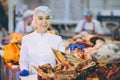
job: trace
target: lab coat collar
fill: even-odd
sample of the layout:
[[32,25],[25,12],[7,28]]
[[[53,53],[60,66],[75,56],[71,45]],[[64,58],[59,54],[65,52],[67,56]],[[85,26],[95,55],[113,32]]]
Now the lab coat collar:
[[35,29],[34,33],[40,36],[45,36],[49,34],[48,30],[46,33],[42,34],[36,32],[36,31]]

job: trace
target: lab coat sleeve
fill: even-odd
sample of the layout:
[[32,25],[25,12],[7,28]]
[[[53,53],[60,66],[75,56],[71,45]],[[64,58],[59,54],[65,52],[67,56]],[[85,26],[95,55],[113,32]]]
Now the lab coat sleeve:
[[28,69],[29,63],[29,59],[28,52],[25,39],[24,38],[23,36],[22,43],[20,54],[20,62],[19,60],[20,68],[21,70],[25,69],[26,70],[30,70]]
[[103,30],[101,26],[100,22],[96,22],[95,31],[95,33],[100,34],[104,34]]
[[65,47],[63,41],[61,37],[59,37],[58,50],[64,53],[65,53]]
[[16,32],[20,32],[20,26],[21,26],[19,22],[16,26],[15,31]]
[[81,20],[77,25],[75,29],[75,33],[78,33],[82,31],[82,28],[83,24]]

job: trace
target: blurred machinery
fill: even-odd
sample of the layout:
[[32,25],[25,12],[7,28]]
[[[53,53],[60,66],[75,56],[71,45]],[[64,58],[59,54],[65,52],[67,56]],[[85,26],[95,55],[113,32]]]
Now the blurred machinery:
[[[118,12],[111,11],[107,12],[110,13],[106,15],[99,13],[97,17],[97,21],[98,19],[102,24],[105,34],[105,36],[111,36],[112,40],[120,40],[120,13],[118,14],[117,13]],[[116,14],[118,15],[114,15]]]

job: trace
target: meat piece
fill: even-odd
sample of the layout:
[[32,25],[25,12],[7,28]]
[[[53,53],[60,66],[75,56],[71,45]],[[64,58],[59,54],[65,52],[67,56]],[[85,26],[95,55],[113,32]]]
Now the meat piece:
[[53,49],[52,50],[55,55],[56,59],[58,63],[62,63],[63,61],[63,63],[67,61],[64,54],[61,52],[57,50]]
[[61,70],[63,71],[59,71],[55,72],[54,80],[75,80],[75,79],[77,76],[77,74],[75,70]]
[[90,38],[90,42],[94,44],[95,45],[97,40],[103,40],[101,41],[105,42],[105,39],[101,36],[95,36]]
[[84,50],[81,50],[77,48],[76,48],[72,51],[72,55],[76,57],[76,58],[87,59],[87,52],[86,54]]
[[50,64],[47,64],[43,65],[38,67],[38,68],[35,66],[32,67],[38,72],[38,77],[39,79],[37,80],[41,80],[41,76],[43,80],[44,79],[51,80],[52,79],[54,75],[53,70]]
[[120,67],[116,66],[114,66],[109,72],[106,77],[108,80],[119,80],[120,78]]

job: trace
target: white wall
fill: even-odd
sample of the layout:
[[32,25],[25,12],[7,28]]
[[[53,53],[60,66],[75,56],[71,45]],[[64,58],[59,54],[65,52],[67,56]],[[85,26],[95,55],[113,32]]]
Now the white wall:
[[98,11],[105,10],[120,10],[120,0],[90,0],[90,4],[89,2],[90,6],[90,7],[94,12],[96,16],[98,12]]
[[28,9],[33,9],[38,6],[43,5],[50,7],[52,11],[53,15],[53,19],[65,20],[69,19],[67,20],[78,20],[82,18],[82,14],[83,10],[89,7],[89,8],[93,10],[94,14],[97,15],[98,11],[103,10],[112,10],[116,9],[114,10],[120,9],[120,0],[16,0],[20,2],[15,6],[19,6],[21,9],[21,3],[24,4],[26,4],[28,7]]

